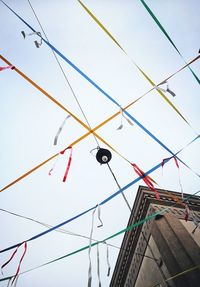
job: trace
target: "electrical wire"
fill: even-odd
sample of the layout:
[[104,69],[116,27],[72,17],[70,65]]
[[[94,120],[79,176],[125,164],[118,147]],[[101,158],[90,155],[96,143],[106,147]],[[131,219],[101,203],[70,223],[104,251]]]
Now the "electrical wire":
[[[108,162],[107,165],[116,183],[120,191],[122,189],[118,182],[116,177],[109,164]],[[123,191],[122,190],[121,195],[122,195],[127,206],[130,212],[132,211],[130,210],[132,210],[128,201]]]
[[[90,129],[91,131],[92,129],[88,120],[84,112],[72,87],[66,75],[58,58],[56,54],[53,49],[51,49],[57,63],[68,85],[79,107],[81,111],[81,112],[85,119]],[[30,1],[31,0],[27,0],[32,10],[39,25],[47,41],[49,42],[49,40],[47,34],[46,34],[40,21]],[[121,189],[121,188],[118,182],[116,177],[113,172],[109,164],[107,164],[112,175],[119,189]],[[121,193],[124,199],[129,210],[131,211],[131,208],[123,192]],[[93,134],[94,137],[97,144],[97,147],[100,148],[99,142],[98,141],[95,135]]]
[[[56,54],[52,48],[51,50],[59,67],[63,75],[63,76],[67,83],[77,104],[78,105],[81,112],[83,116],[84,117],[87,124],[90,129],[91,130],[92,130],[91,126],[87,118],[85,112],[84,114],[83,108],[82,108],[80,103],[68,79]],[[49,41],[48,37],[47,35],[33,7],[30,1],[31,0],[27,0],[34,15],[45,37],[47,41],[48,43]],[[98,147],[99,145],[99,143],[95,135],[93,134],[95,140],[97,144]]]
[[[53,49],[51,49],[57,63],[68,85],[78,105],[80,110],[86,121],[90,129],[92,130],[92,129],[88,120],[84,112],[76,95],[66,75],[58,58],[56,54]],[[49,40],[47,34],[46,34],[40,21],[30,1],[31,0],[27,0],[32,10],[39,25],[47,41],[49,42]],[[107,164],[112,175],[119,189],[121,189],[121,187],[118,182],[116,177],[113,172],[109,164]],[[129,210],[131,211],[131,208],[129,203],[123,192],[122,191],[122,196]],[[95,135],[93,134],[94,137],[97,144],[97,147],[100,148],[99,142],[98,141]]]
[[[2,208],[0,208],[0,211],[4,212],[9,214],[26,220],[31,221],[38,224],[43,226],[47,228],[49,228],[53,227],[52,225],[45,223],[42,222],[38,220],[34,219],[30,217],[25,216],[12,212]],[[72,232],[62,228],[58,228],[54,231],[68,235],[79,237],[86,239],[90,239],[90,238],[91,237],[80,234]],[[106,244],[109,246],[120,250],[127,251],[127,249],[116,246],[116,245],[105,242],[101,242]],[[139,253],[136,252],[135,254],[137,254],[141,256],[146,257],[150,259],[155,260],[153,257],[149,256]],[[91,240],[95,242],[99,242],[99,240],[92,238],[91,239]]]

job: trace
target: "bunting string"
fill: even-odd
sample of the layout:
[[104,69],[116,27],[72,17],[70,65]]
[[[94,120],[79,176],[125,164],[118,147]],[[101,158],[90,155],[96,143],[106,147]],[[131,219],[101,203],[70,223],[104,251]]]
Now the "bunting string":
[[[8,188],[30,174],[43,165],[60,154],[64,154],[67,149],[70,149],[70,153],[66,169],[63,178],[63,182],[65,182],[72,162],[72,146],[91,134],[95,136],[108,146],[120,156],[133,166],[136,173],[139,177],[119,190],[96,206],[88,209],[68,220],[50,228],[46,231],[36,235],[27,240],[0,251],[0,253],[17,247],[8,261],[2,265],[2,269],[12,260],[20,246],[24,244],[24,251],[20,261],[15,275],[7,278],[9,278],[8,285],[12,285],[16,286],[19,275],[24,273],[20,273],[20,267],[27,250],[27,242],[36,239],[85,214],[93,210],[93,220],[96,209],[98,206],[98,217],[101,223],[98,227],[102,226],[103,224],[100,218],[100,205],[104,204],[120,193],[121,193],[139,180],[142,179],[152,191],[154,191],[157,199],[160,199],[160,195],[154,186],[155,181],[147,175],[166,163],[159,163],[150,170],[145,173],[134,163],[132,163],[127,159],[115,150],[112,146],[99,136],[94,131],[104,124],[101,124],[93,129],[88,125],[85,125],[81,120],[71,113],[57,101],[43,90],[39,90],[51,100],[71,116],[81,125],[88,130],[88,132],[75,141],[61,152],[54,155],[26,173],[2,189],[2,191]],[[178,160],[200,178],[200,175],[192,170],[192,169],[177,156],[181,150],[176,153],[174,153],[164,144],[129,113],[125,110],[130,106],[130,104],[123,110],[117,101],[108,94],[81,70],[46,40],[41,35],[41,43],[43,41],[55,52],[63,59],[74,69],[105,96],[116,105],[121,108],[121,123],[118,129],[123,128],[122,119],[123,116],[129,124],[133,126],[133,121],[151,137],[173,156],[164,160],[167,162],[173,158],[174,159],[179,172],[180,170]],[[88,249],[90,262],[88,274],[88,287],[91,287],[92,278],[91,271],[91,259],[90,257],[91,247],[97,245],[97,271],[99,282],[99,287],[101,286],[100,273],[99,251],[98,246],[99,243],[105,243],[105,240],[109,240],[116,236],[132,229],[137,226],[154,217],[152,214],[151,217],[146,218],[125,229],[122,230],[108,237],[102,241],[92,243],[93,221],[92,224],[89,245],[81,248],[59,258],[55,259],[40,266],[41,267],[82,251]],[[143,75],[151,84],[153,87],[150,91],[154,89],[158,91],[159,93],[165,100],[181,117],[188,125],[192,128],[188,121],[183,116],[173,104],[163,93],[170,93],[174,98],[175,94],[167,84],[167,90],[159,87],[162,83],[156,86],[153,82],[135,62],[131,59],[133,63]],[[130,58],[127,54],[115,39],[94,15],[78,0],[78,1],[96,22],[122,50],[126,55]],[[182,196],[182,201],[185,205],[185,219],[187,222],[189,215],[189,206],[187,200],[183,198],[183,191],[180,179],[180,173],[179,175],[179,180]],[[35,33],[39,34],[15,12],[6,4],[1,0],[2,3],[9,9],[25,24]],[[18,74],[22,73],[13,66],[11,65],[5,67],[0,67],[0,71],[7,69],[15,69]],[[54,139],[54,143],[58,141],[59,134],[60,134],[64,125],[59,128],[59,129]],[[29,78],[27,80],[37,88],[42,89]],[[199,83],[200,83],[198,78],[191,69],[187,63],[184,67],[189,67],[189,68]],[[119,112],[108,118],[109,120],[120,114]],[[162,211],[157,212],[155,216],[158,214],[164,213],[167,209],[163,209]],[[172,43],[182,58],[182,56],[172,41]],[[144,95],[134,101],[135,102],[142,98]],[[3,278],[0,282],[7,279]],[[108,123],[107,119],[104,123]],[[143,0],[141,2],[146,4]],[[51,174],[52,170],[48,173]],[[199,138],[199,134],[196,138]],[[108,272],[110,274],[110,268]],[[200,57],[199,55],[196,59]]]
[[[34,240],[51,232],[62,226],[63,226],[76,219],[93,210],[96,208],[96,205],[92,207],[67,220],[40,233],[26,240],[26,242],[28,242]],[[115,197],[119,194],[123,192],[131,186],[138,182],[139,180],[143,179],[143,175],[141,175],[120,189],[119,190],[108,197],[101,202],[100,201],[99,205],[103,205]],[[147,176],[162,166],[162,162],[160,162],[152,168],[146,172],[145,171],[145,176]],[[0,250],[0,253],[2,253],[17,247],[23,243],[18,243],[4,249]],[[170,161],[172,159],[170,158],[166,160],[166,163]],[[176,153],[176,155],[180,153],[182,150],[182,149]],[[175,196],[171,196],[172,200],[174,197]],[[195,141],[193,140],[190,142],[192,143]],[[187,147],[189,145],[188,143]]]
[[16,249],[12,254],[8,261],[5,262],[1,267],[1,272],[3,268],[10,263],[10,262],[14,257],[18,250],[21,245],[24,245],[24,251],[20,259],[19,264],[17,268],[16,273],[13,277],[12,281],[11,282],[11,286],[13,285],[15,281],[17,282],[18,277],[20,270],[21,264],[23,260],[27,250],[27,244],[26,242],[22,242]]
[[[29,270],[23,272],[18,275],[21,275],[34,270],[48,265],[56,262],[63,259],[71,256],[78,253],[88,249],[91,247],[95,246],[100,243],[104,243],[104,242],[112,239],[124,233],[132,230],[137,227],[141,225],[145,222],[154,218],[158,215],[164,214],[167,210],[173,206],[174,206],[178,203],[176,203],[171,206],[166,207],[161,210],[157,211],[157,212],[150,215],[136,222],[121,230],[116,233],[111,235],[103,240],[98,241],[90,244],[60,257],[52,260],[48,262],[36,267]],[[200,192],[200,191],[198,191],[193,194],[189,195],[185,200],[188,200]],[[10,277],[1,278],[0,281],[6,281],[14,277],[12,276],[8,276]],[[189,271],[188,271],[189,269],[183,272],[188,272],[200,267],[200,265],[196,265],[198,266],[192,267],[193,269]],[[172,278],[171,276],[170,278],[166,279],[166,280],[170,281]],[[176,276],[177,277],[180,276],[181,276],[180,273]],[[174,275],[173,278],[176,278],[175,277]],[[93,207],[96,208],[97,206]]]
[[[58,55],[65,61],[83,77],[91,84],[97,89],[105,96],[116,105],[120,107],[119,103],[109,95],[97,84],[89,77],[74,64],[48,41],[42,37],[40,38]],[[133,63],[144,76],[154,88],[155,84],[144,72],[128,55],[122,48],[118,43],[116,40],[114,41],[130,59]],[[181,117],[192,129],[191,125],[188,122],[183,116],[164,94],[160,91],[158,91],[159,93],[167,102]],[[20,16],[2,0],[0,0],[12,13],[16,16],[28,27],[34,32],[36,32],[34,28],[32,27]],[[112,36],[111,38],[111,34],[105,29],[104,30],[113,41],[114,37]],[[86,7],[82,4],[82,2],[78,0],[82,7]],[[130,117],[130,116],[131,115],[126,112],[127,116]],[[101,22],[96,20],[97,24]],[[96,19],[95,15],[92,19]],[[101,25],[101,29],[103,27],[102,23]],[[89,12],[91,13],[90,15],[93,13]]]
[[[140,0],[140,1],[147,11],[152,18],[155,22],[159,28],[161,30],[168,40],[172,45],[175,49],[184,62],[186,63],[185,59],[184,58],[173,41],[172,40],[168,33],[167,32],[164,28],[161,23],[144,0]],[[191,68],[192,67],[188,67],[191,72],[198,83],[200,84],[200,79],[198,77]]]
[[[120,114],[121,110],[121,106],[119,111],[117,112],[111,116],[91,130],[74,115],[63,106],[45,91],[35,83],[17,68],[15,68],[15,71],[42,93],[66,112],[69,114],[84,127],[90,131],[83,135],[72,143],[71,142],[70,146],[73,146],[92,133],[93,133],[104,143],[117,153],[117,151],[113,149],[113,147],[109,145],[100,137],[95,133],[95,131],[113,119]],[[1,192],[7,189],[30,174],[51,160],[59,155],[59,152],[41,163],[18,178],[0,190],[0,192]],[[135,119],[132,120],[148,134],[160,144],[168,151],[172,153],[171,151],[156,138],[143,126]],[[153,87],[152,89],[147,92],[141,96],[137,99],[133,101],[122,110],[124,110],[128,109],[128,108],[154,89]],[[0,59],[1,59],[6,63],[10,65],[12,64],[0,54]],[[191,62],[193,62],[199,59],[200,55],[199,56],[192,60]],[[190,170],[198,176],[200,176],[199,175],[187,166]],[[180,71],[186,67],[188,65],[186,65],[179,70]],[[119,155],[127,161],[128,160],[118,153]],[[162,84],[162,82],[158,84],[158,85]],[[175,75],[176,73],[172,74]],[[128,162],[131,164],[129,161]]]
[[[127,53],[124,49],[108,30],[105,27],[90,10],[79,0],[78,1],[80,4],[89,15],[98,25],[109,37],[124,53],[129,59],[133,65],[137,68],[148,82],[149,82],[154,88],[155,84],[149,77],[135,62]],[[174,105],[163,93],[162,91],[158,90],[157,90],[160,95],[174,110],[189,126],[193,129],[189,123],[185,118]]]

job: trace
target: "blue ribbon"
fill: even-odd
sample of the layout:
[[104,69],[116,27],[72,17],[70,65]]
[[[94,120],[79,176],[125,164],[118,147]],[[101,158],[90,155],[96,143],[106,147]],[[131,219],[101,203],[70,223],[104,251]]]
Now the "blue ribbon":
[[[144,174],[144,175],[137,178],[123,187],[113,194],[102,201],[99,205],[103,205],[130,187],[136,183],[145,176],[146,176],[158,169],[158,168],[162,166],[162,162],[156,165],[145,173]],[[56,229],[61,227],[89,212],[95,209],[96,207],[96,205],[92,207],[67,220],[40,233],[34,236],[27,240],[24,241],[28,242],[34,240],[38,238],[55,230]],[[21,242],[16,244],[1,250],[0,249],[0,253],[2,253],[17,247],[21,244]],[[187,145],[187,146],[194,142],[195,140],[199,138],[199,136],[195,138]],[[165,162],[166,163],[172,159],[173,157],[174,156],[171,157],[166,159]],[[178,151],[175,155],[179,154],[183,149],[182,147],[182,149]]]
[[[116,105],[121,108],[121,105],[116,101],[109,95],[100,87],[89,77],[74,64],[65,56],[58,50],[49,42],[45,40],[42,36],[40,36],[43,41],[57,54],[73,68],[90,83],[96,88],[105,96]],[[146,133],[151,137],[160,145],[172,155],[176,157],[181,163],[191,170],[192,170],[190,167],[179,158],[164,144],[155,136],[147,129],[135,118],[125,110],[123,112],[131,119]],[[32,27],[21,17],[3,1],[1,0],[0,1],[13,13],[27,26],[34,32],[36,32],[36,30]],[[200,176],[200,175],[195,172],[194,172],[199,178]]]

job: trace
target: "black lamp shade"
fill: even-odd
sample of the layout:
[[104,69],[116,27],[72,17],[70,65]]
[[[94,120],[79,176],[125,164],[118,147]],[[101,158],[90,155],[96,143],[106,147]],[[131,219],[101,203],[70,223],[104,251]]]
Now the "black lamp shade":
[[109,162],[111,160],[112,156],[111,152],[110,151],[106,149],[100,148],[97,153],[96,156],[97,161],[101,164],[105,164]]

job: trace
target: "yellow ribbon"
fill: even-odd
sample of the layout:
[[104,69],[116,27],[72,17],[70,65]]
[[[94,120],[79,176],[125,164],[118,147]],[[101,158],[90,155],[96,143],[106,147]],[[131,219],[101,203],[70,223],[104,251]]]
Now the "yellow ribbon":
[[[84,9],[92,18],[98,25],[109,37],[126,55],[137,68],[143,75],[148,81],[152,86],[155,86],[154,82],[150,79],[147,75],[132,59],[122,47],[119,43],[105,27],[94,15],[80,0],[77,0]],[[162,91],[157,90],[157,91],[163,98],[181,117],[187,124],[191,127],[191,126],[188,122],[175,106],[163,93]]]
[[[200,268],[200,264],[198,265],[197,265],[188,269],[185,270],[176,274],[175,275],[168,278],[163,281],[167,282],[181,276],[190,272],[199,268]],[[157,283],[154,285],[150,287],[155,287],[159,285],[161,283]]]

